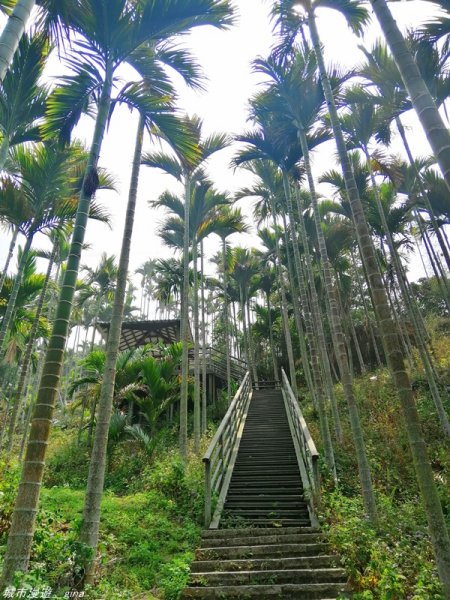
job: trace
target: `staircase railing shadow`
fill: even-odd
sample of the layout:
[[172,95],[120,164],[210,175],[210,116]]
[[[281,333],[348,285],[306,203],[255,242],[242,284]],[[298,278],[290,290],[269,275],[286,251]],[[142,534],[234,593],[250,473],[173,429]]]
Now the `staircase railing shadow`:
[[[247,371],[242,382],[204,456],[203,460],[205,467],[205,527],[212,529],[217,528],[225,501],[230,481],[252,394],[250,375]],[[217,502],[213,516],[212,511],[213,498],[218,497]]]
[[282,368],[282,392],[295,449],[302,480],[305,496],[308,501],[311,522],[317,522],[316,513],[316,509],[320,504],[320,483],[319,454],[311,435],[297,400],[284,370]]

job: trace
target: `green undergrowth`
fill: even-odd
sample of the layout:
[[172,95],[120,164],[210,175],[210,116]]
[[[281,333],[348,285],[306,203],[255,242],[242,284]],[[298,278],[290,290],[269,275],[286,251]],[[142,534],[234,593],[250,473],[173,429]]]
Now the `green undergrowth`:
[[[342,445],[335,443],[335,454],[339,483],[338,490],[334,489],[323,465],[323,504],[321,517],[333,548],[341,557],[355,593],[354,600],[442,600],[442,596],[435,566],[432,547],[427,532],[427,526],[398,399],[387,370],[380,370],[356,379],[354,385],[363,426],[367,451],[376,493],[379,516],[377,528],[371,525],[364,512],[360,495],[357,464],[350,432],[345,401],[340,386],[335,386],[344,430],[344,441]],[[437,415],[422,372],[418,368],[411,376],[412,383],[430,459],[448,527],[450,528],[450,455],[448,443],[444,439]],[[434,338],[433,345],[439,371],[443,382],[447,385],[450,381],[450,339],[442,334]],[[315,440],[319,440],[318,418],[312,406],[307,404],[302,407]],[[446,407],[450,415],[448,399]]]
[[[85,597],[96,599],[160,598],[167,600],[175,600],[186,584],[194,549],[198,545],[203,515],[203,466],[201,460],[192,454],[186,467],[181,460],[176,449],[174,436],[166,432],[153,458],[148,457],[131,444],[121,444],[112,451],[106,489],[102,503],[100,544],[94,585],[87,590]],[[88,452],[79,448],[68,432],[55,431],[49,457],[29,572],[17,578],[16,588],[42,588],[47,585],[52,589],[55,598],[64,598],[73,583],[74,557],[81,551],[76,538],[80,527],[86,480]],[[12,467],[0,485],[0,555],[4,552],[19,473],[18,467]],[[208,434],[203,441],[204,448],[210,439]]]

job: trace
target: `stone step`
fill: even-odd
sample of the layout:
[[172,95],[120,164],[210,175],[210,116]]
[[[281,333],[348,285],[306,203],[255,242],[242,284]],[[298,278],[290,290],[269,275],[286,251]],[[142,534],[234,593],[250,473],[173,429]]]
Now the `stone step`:
[[219,529],[210,529],[202,531],[202,539],[219,538],[244,537],[245,536],[252,537],[256,535],[259,537],[267,536],[280,535],[287,536],[285,535],[306,534],[322,534],[318,528],[310,527],[299,528],[297,527],[292,527],[290,528],[269,528],[265,529],[255,528],[237,528],[232,531]]
[[229,547],[252,546],[250,547],[266,546],[271,544],[275,546],[283,544],[289,545],[291,544],[295,545],[323,543],[324,537],[322,533],[305,533],[285,534],[281,533],[282,528],[271,528],[275,531],[272,535],[259,535],[257,532],[249,541],[249,536],[243,535],[238,537],[226,536],[219,538],[207,538],[203,540],[203,547]]
[[228,520],[223,520],[223,528],[232,528],[236,526],[258,527],[265,528],[270,527],[279,528],[296,526],[300,527],[304,526],[308,526],[311,524],[310,519],[289,518],[285,517],[261,518],[250,518],[234,517],[233,514],[228,516]]
[[[297,464],[290,465],[261,465],[257,467],[257,472],[262,473],[269,474],[296,474],[300,477],[299,469]],[[234,468],[233,472],[237,474],[241,474],[254,473],[256,470],[254,465],[241,465],[237,463]]]
[[252,493],[256,493],[256,490],[268,490],[279,489],[281,493],[285,493],[281,490],[286,490],[290,493],[293,490],[299,490],[299,493],[303,491],[302,483],[296,478],[293,479],[285,478],[286,482],[282,483],[279,479],[275,480],[269,480],[261,483],[257,480],[255,481],[251,480],[244,484],[239,484],[239,482],[230,482],[230,489],[232,485],[236,490],[236,492],[250,488],[252,488]]
[[248,467],[251,469],[259,469],[262,467],[292,467],[298,470],[298,465],[297,461],[291,458],[280,458],[280,459],[269,457],[264,457],[258,458],[251,457],[245,458],[236,462],[236,467]]
[[317,584],[293,584],[271,585],[222,586],[218,587],[188,587],[182,593],[181,600],[195,599],[200,598],[207,600],[253,600],[267,599],[276,600],[331,600],[337,598],[339,594],[345,592],[346,586],[340,583],[321,583]]
[[[235,468],[232,475],[232,479],[239,478],[248,477],[250,481],[255,478],[261,478],[268,474],[264,471],[258,470],[257,471],[248,469],[246,470],[237,472]],[[271,471],[272,478],[279,480],[287,479],[289,480],[296,479],[300,486],[302,484],[300,475],[297,467],[297,471],[293,473],[287,472],[279,472]]]
[[196,560],[216,560],[229,559],[233,560],[247,558],[269,558],[282,557],[286,558],[291,557],[311,556],[324,555],[328,554],[328,547],[326,543],[320,541],[308,543],[270,543],[266,545],[249,545],[233,546],[230,544],[226,544],[219,546],[211,544],[207,547],[197,549],[195,553]]
[[191,573],[189,581],[189,586],[206,586],[245,585],[259,583],[263,584],[272,583],[330,583],[345,582],[347,578],[344,568],[318,568],[316,569],[263,570],[261,571],[227,571],[201,572]]
[[263,503],[255,504],[251,507],[244,503],[243,505],[226,503],[225,510],[229,513],[238,514],[244,517],[256,517],[280,515],[280,516],[285,515],[300,517],[309,515],[307,508],[303,505],[276,505],[269,503]]
[[262,515],[267,515],[273,512],[278,512],[283,515],[285,512],[294,513],[299,517],[308,516],[309,514],[307,506],[305,503],[297,502],[293,501],[289,503],[287,502],[282,503],[275,501],[246,502],[245,497],[240,500],[232,501],[226,501],[225,508],[226,512],[242,512],[243,515],[251,515],[255,514]]
[[191,564],[191,573],[203,572],[232,571],[273,570],[330,568],[336,566],[337,561],[337,557],[332,555],[321,555],[323,556],[279,558],[244,559],[232,560],[196,561]]
[[253,496],[257,497],[263,495],[270,496],[279,490],[280,496],[295,496],[304,501],[303,490],[299,486],[294,484],[289,486],[286,483],[282,488],[278,485],[274,486],[266,486],[262,484],[258,486],[255,485],[248,487],[234,485],[229,487],[229,496],[239,497],[246,496]]
[[268,491],[266,490],[260,493],[254,493],[253,491],[246,493],[240,492],[238,493],[232,492],[227,495],[227,502],[236,502],[244,501],[247,503],[264,501],[271,502],[277,502],[282,503],[289,502],[301,502],[305,503],[303,495],[294,490],[292,493],[283,493],[277,494],[273,489]]
[[283,460],[284,459],[296,459],[295,451],[274,451],[269,452],[258,450],[248,449],[244,449],[238,453],[238,460],[254,458],[255,459],[270,458]]

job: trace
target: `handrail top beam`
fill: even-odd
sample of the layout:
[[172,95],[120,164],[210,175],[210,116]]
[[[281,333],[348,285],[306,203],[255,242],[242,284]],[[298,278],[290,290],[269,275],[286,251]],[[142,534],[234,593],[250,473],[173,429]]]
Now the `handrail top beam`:
[[212,454],[223,432],[231,417],[243,391],[246,383],[249,377],[249,371],[247,371],[242,382],[233,399],[225,415],[208,448],[203,457],[203,462],[209,462]]
[[283,368],[281,368],[283,380],[287,383],[287,390],[291,398],[293,407],[299,419],[303,434],[312,458],[318,458],[319,456],[316,446],[310,432],[297,401],[295,401],[295,397],[286,374]]

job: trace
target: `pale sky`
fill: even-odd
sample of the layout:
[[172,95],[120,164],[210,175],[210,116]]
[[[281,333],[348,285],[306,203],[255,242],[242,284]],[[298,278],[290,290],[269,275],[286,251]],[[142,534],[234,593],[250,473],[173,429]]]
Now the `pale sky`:
[[[235,0],[238,15],[236,25],[228,31],[221,32],[211,28],[204,28],[195,31],[186,38],[186,44],[198,58],[208,79],[206,92],[196,92],[179,86],[179,106],[185,112],[200,115],[204,121],[206,134],[214,131],[237,135],[249,126],[246,121],[248,100],[258,88],[259,77],[251,73],[251,61],[258,56],[266,57],[274,40],[268,16],[271,4],[270,0]],[[103,251],[118,256],[121,242],[137,119],[127,108],[121,107],[115,114],[102,148],[100,163],[116,176],[119,183],[119,192],[98,192],[97,201],[105,205],[112,214],[112,229],[93,222],[89,223],[85,241],[93,246],[82,254],[82,264],[96,265]],[[156,229],[165,214],[148,207],[147,201],[155,198],[167,188],[178,190],[171,178],[146,167],[142,167],[130,266],[130,274],[146,260],[170,255],[171,251],[164,247],[156,234]],[[334,11],[321,9],[318,13],[318,26],[328,60],[348,68],[356,64],[363,58],[356,45],[362,41],[354,37],[347,28],[343,18]],[[217,154],[209,163],[209,174],[219,190],[232,192],[251,182],[249,175],[241,171],[234,172],[228,165],[235,150],[234,146]],[[430,3],[416,0],[400,3],[391,3],[391,7],[402,28],[417,25],[430,15]],[[316,177],[333,165],[335,150],[334,143],[330,142],[320,148],[314,158],[313,169]],[[419,124],[411,113],[408,118],[412,146],[421,155],[427,154],[429,148]],[[75,131],[75,136],[90,144],[93,121],[84,117]],[[236,235],[231,238],[232,244],[255,245],[254,235]],[[210,256],[219,250],[219,239],[213,235],[207,242],[206,251]],[[3,230],[0,234],[0,265],[4,262],[8,240]],[[365,37],[367,47],[380,33],[375,23]],[[60,66],[55,57],[51,67],[52,76],[60,73]],[[414,260],[414,278],[422,275],[423,271]],[[46,245],[41,236],[35,240],[38,247]],[[248,201],[243,209],[246,214],[252,214]],[[393,146],[393,151],[401,151],[397,140]],[[134,281],[139,286],[139,277]]]

